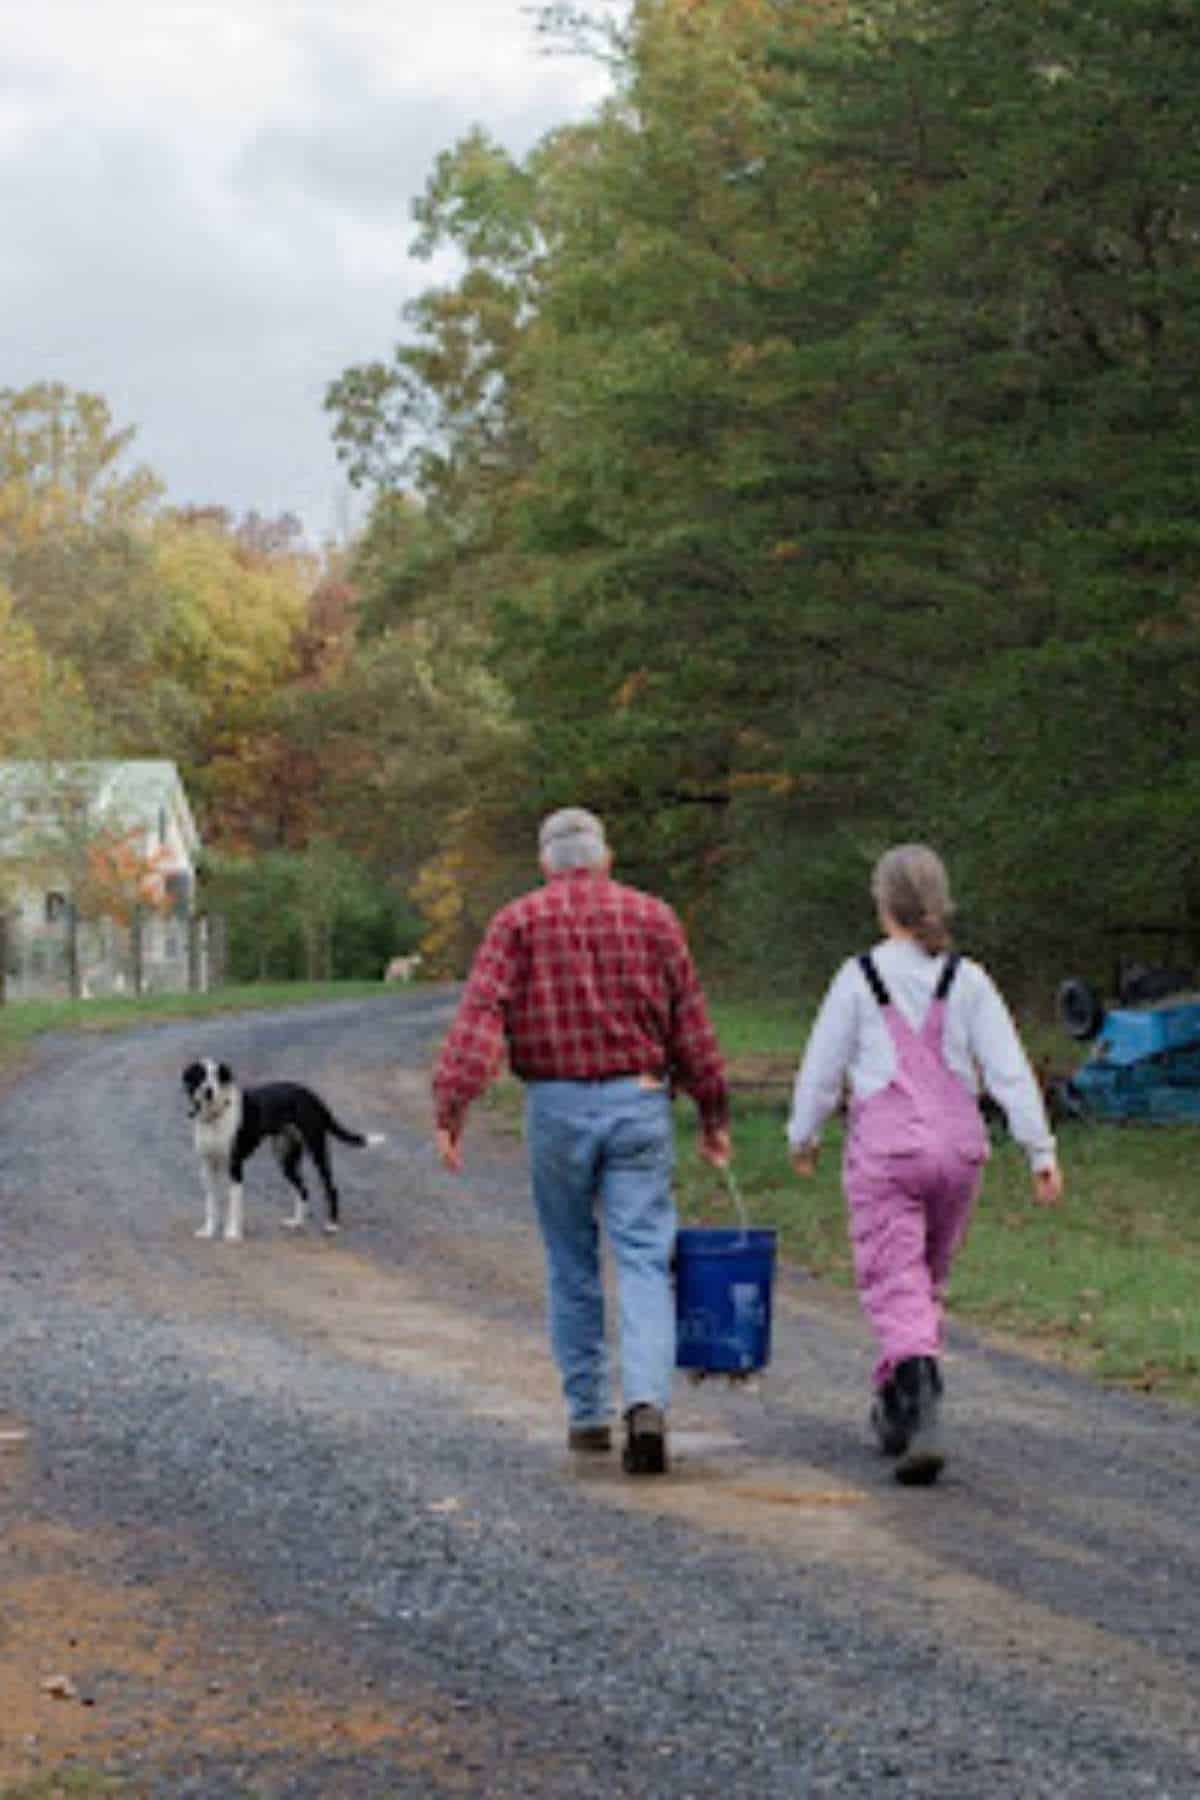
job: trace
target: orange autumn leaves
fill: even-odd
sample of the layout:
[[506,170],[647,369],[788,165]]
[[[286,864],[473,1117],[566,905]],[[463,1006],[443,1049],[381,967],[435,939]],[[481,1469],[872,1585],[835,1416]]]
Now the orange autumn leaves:
[[138,909],[162,913],[169,910],[172,901],[165,881],[174,861],[163,847],[146,848],[143,832],[110,830],[101,832],[87,844],[83,897],[92,916],[105,916],[128,927]]

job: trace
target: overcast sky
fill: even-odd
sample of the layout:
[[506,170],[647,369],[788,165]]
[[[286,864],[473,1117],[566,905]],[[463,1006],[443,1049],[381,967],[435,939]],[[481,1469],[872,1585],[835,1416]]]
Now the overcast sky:
[[521,0],[42,0],[27,4],[0,5],[0,290],[3,324],[0,388],[51,380],[104,395],[118,424],[137,426],[135,454],[166,481],[169,501],[299,514],[316,540],[346,521],[345,485],[334,457],[321,401],[327,383],[351,363],[387,356],[400,330],[399,308],[432,279],[429,266],[409,259],[410,209],[437,155],[477,122],[519,154],[554,124],[590,112],[604,91],[601,71],[583,62],[543,54]]

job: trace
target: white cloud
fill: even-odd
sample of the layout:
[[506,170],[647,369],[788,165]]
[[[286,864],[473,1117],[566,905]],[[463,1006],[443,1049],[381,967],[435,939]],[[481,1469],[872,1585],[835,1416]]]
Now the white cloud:
[[0,387],[53,379],[106,395],[118,423],[138,426],[135,452],[166,480],[171,500],[300,513],[318,537],[342,516],[341,480],[321,403],[326,385],[349,363],[388,354],[404,301],[430,281],[429,267],[409,260],[410,210],[436,155],[476,122],[521,154],[547,129],[594,106],[605,85],[596,67],[542,55],[523,0],[404,0],[102,0],[48,0],[0,12],[0,206],[6,225],[0,296],[5,325]]

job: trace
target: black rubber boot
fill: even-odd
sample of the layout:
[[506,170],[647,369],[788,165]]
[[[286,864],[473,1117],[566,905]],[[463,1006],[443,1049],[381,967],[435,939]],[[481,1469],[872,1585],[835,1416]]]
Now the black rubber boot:
[[911,1423],[906,1446],[899,1454],[895,1470],[896,1481],[906,1485],[928,1485],[935,1482],[945,1462],[940,1425],[940,1411],[943,1386],[940,1370],[934,1357],[924,1356],[905,1359],[897,1365],[893,1378],[899,1401]]
[[908,1447],[911,1431],[915,1420],[901,1400],[894,1381],[889,1380],[877,1390],[872,1403],[870,1418],[882,1454],[894,1457],[901,1455]]

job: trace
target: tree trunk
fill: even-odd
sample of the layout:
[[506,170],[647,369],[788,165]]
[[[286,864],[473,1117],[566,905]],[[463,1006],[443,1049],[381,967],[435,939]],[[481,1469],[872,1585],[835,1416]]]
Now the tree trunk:
[[66,920],[67,930],[66,943],[68,984],[70,999],[78,1001],[81,997],[81,986],[79,956],[79,931],[78,910],[73,900],[68,902]]
[[144,968],[143,943],[144,911],[140,904],[134,906],[130,928],[130,943],[133,987],[135,996],[141,997],[144,987]]
[[188,988],[189,992],[198,992],[202,989],[201,970],[201,920],[195,913],[189,913],[186,923],[187,934]]

